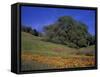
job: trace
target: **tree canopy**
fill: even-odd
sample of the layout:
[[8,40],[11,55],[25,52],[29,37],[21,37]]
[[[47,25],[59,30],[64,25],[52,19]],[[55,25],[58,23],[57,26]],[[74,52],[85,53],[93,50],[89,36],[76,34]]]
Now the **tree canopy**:
[[56,43],[64,44],[69,46],[72,47],[78,48],[81,47],[85,47],[95,43],[95,37],[91,35],[88,31],[88,29],[87,25],[81,22],[77,21],[71,17],[69,16],[63,16],[59,18],[55,23],[48,25],[44,27],[45,37],[46,35],[46,40]]

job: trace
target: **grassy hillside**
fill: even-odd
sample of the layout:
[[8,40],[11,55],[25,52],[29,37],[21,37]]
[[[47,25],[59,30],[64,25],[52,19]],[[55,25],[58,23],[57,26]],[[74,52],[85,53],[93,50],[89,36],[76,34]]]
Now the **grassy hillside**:
[[[28,33],[22,32],[21,35],[22,33],[22,38],[21,36],[22,42],[22,47],[21,45],[22,49],[22,70],[33,70],[31,69],[35,70],[44,69],[61,68],[67,68],[82,67],[93,66],[94,64],[94,46],[89,47],[85,48],[78,49],[70,48],[65,45],[57,44],[49,42],[47,42],[43,41],[41,37],[37,37],[32,35]],[[88,54],[90,55],[87,55]]]
[[38,54],[46,55],[47,56],[51,56],[49,55],[54,56],[52,55],[57,56],[64,56],[64,54],[66,58],[67,56],[65,55],[69,54],[72,54],[73,52],[77,52],[77,50],[73,48],[70,48],[66,46],[58,44],[56,44],[48,42],[42,41],[40,37],[37,37],[27,33],[23,32],[22,33],[22,51],[27,52],[27,51],[30,52]]

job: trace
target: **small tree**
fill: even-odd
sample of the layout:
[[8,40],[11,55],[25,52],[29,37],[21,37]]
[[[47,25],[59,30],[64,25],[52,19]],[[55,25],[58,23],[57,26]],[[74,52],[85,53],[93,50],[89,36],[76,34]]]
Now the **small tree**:
[[23,31],[31,34],[37,36],[39,35],[39,32],[35,29],[30,28],[32,27],[22,26],[21,30],[22,28],[22,32]]
[[39,35],[39,32],[35,29],[33,29],[34,35],[37,36]]

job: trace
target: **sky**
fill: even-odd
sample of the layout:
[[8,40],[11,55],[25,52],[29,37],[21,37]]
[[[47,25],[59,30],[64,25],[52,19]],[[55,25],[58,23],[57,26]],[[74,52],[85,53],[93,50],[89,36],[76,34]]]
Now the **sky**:
[[37,31],[41,32],[43,31],[43,27],[47,25],[55,23],[59,17],[64,16],[70,16],[74,18],[75,20],[80,21],[83,23],[85,23],[88,27],[89,34],[90,32],[93,36],[95,33],[95,10],[86,10],[74,9],[70,9],[56,8],[52,8],[38,7],[26,6],[22,6],[21,9],[21,25],[28,26],[32,27],[32,28],[37,30]]

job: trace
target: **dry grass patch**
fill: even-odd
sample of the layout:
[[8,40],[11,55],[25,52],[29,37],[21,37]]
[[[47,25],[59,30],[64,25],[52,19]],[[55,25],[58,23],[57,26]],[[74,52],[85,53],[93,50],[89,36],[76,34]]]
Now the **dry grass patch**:
[[82,67],[90,67],[95,65],[95,59],[92,57],[83,57],[85,56],[81,57],[77,56],[73,57],[64,58],[57,56],[46,56],[37,54],[27,53],[29,52],[26,52],[22,53],[22,54],[21,58],[22,56],[22,60],[29,61],[36,61],[40,63],[41,64],[42,63],[50,65],[52,65],[57,68],[69,68]]

